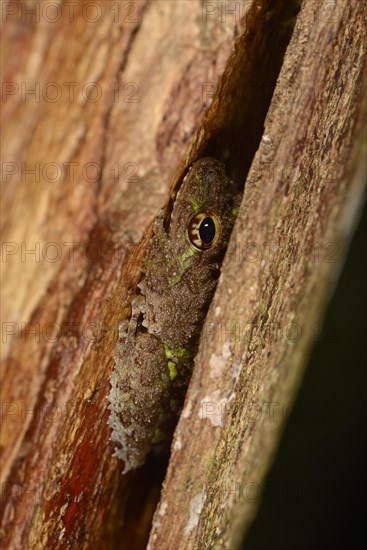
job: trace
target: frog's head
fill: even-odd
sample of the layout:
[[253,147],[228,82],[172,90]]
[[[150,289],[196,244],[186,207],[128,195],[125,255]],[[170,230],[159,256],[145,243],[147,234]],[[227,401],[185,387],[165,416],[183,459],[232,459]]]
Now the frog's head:
[[183,272],[192,265],[204,263],[211,264],[221,261],[226,248],[235,217],[233,211],[236,198],[233,184],[226,174],[224,164],[214,158],[204,158],[194,163],[184,180],[173,207],[168,233],[177,258],[182,257]]

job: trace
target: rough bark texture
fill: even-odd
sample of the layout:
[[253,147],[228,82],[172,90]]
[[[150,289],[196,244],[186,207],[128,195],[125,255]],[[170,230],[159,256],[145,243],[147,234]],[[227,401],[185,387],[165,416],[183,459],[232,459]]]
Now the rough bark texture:
[[[118,320],[128,313],[128,300],[139,277],[139,267],[149,235],[147,228],[160,207],[165,204],[172,181],[177,186],[187,165],[203,153],[227,158],[232,177],[243,181],[263,131],[262,125],[292,25],[296,2],[280,1],[276,7],[265,1],[238,2],[237,14],[222,17],[231,2],[168,1],[142,2],[93,2],[94,10],[77,1],[71,11],[63,2],[9,2],[2,5],[2,156],[3,298],[2,303],[1,476],[1,535],[3,548],[144,548],[159,492],[159,478],[149,465],[136,475],[122,477],[117,459],[113,459],[107,424],[107,402]],[[364,4],[356,0],[338,0],[326,11],[317,0],[308,0],[301,13],[266,124],[263,141],[249,174],[243,205],[223,272],[223,278],[207,322],[188,400],[176,436],[173,455],[151,539],[153,548],[235,547],[235,535],[248,525],[256,509],[245,488],[260,485],[277,443],[283,419],[279,413],[270,422],[263,411],[267,403],[279,402],[278,412],[293,399],[312,340],[309,330],[320,318],[337,263],[328,263],[331,243],[342,246],[350,234],[360,196],[359,160],[362,152]],[[218,82],[212,102],[210,93]]]
[[361,2],[339,1],[331,16],[319,12],[320,3],[310,0],[304,4],[288,49],[266,121],[264,135],[248,176],[241,209],[222,270],[223,274],[205,324],[194,373],[176,433],[160,503],[155,515],[149,548],[158,550],[173,548],[236,548],[254,516],[261,499],[261,488],[278,442],[283,424],[296,393],[327,300],[333,287],[356,217],[365,185],[365,106],[366,32],[364,7]]

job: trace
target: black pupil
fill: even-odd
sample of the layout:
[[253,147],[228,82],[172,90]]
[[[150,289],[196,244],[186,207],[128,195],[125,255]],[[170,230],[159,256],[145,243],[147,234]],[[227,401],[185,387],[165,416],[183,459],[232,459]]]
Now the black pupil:
[[199,234],[201,239],[204,244],[210,244],[213,240],[215,236],[216,231],[215,224],[212,218],[208,217],[207,217],[201,222],[199,230]]

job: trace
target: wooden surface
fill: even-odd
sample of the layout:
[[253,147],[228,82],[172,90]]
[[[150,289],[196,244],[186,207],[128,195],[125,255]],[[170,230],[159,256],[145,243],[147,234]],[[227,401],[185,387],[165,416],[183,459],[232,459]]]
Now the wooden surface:
[[[101,11],[86,11],[79,2],[72,13],[60,1],[61,19],[40,9],[37,19],[23,11],[34,3],[11,4],[2,15],[2,76],[7,85],[3,98],[1,126],[3,171],[2,190],[2,302],[1,475],[2,491],[1,542],[3,548],[145,548],[165,466],[152,463],[136,475],[122,477],[109,440],[106,402],[118,320],[128,313],[125,305],[139,277],[139,267],[155,213],[166,203],[172,183],[177,186],[186,166],[206,153],[226,159],[231,174],[241,187],[261,137],[265,116],[297,10],[297,2],[282,1],[274,7],[266,1],[239,2],[240,12],[223,17],[223,5],[230,9],[230,2],[155,2],[93,2]],[[261,482],[278,440],[282,419],[278,414],[274,422],[250,422],[267,401],[289,402],[294,396],[311,343],[306,327],[320,317],[330,287],[329,278],[340,264],[312,260],[332,242],[343,243],[350,233],[360,195],[358,169],[361,129],[363,50],[362,2],[338,0],[332,11],[320,10],[320,2],[309,0],[300,18],[267,121],[263,141],[249,175],[243,205],[220,286],[206,326],[188,403],[177,433],[172,460],[151,539],[154,548],[207,547],[233,547],[235,534],[250,523],[255,507],[249,499],[237,498],[231,489],[223,501],[223,488]],[[258,243],[262,255],[265,242],[276,242],[275,258],[246,261],[247,243]],[[223,428],[216,417],[204,420],[198,415],[204,400],[225,405]],[[292,321],[302,328],[302,337],[290,346],[282,336]],[[227,336],[238,325],[240,337]]]
[[169,466],[160,503],[155,515],[149,548],[163,550],[174,548],[237,548],[260,504],[262,487],[286,418],[299,385],[315,335],[315,327],[320,325],[325,307],[343,260],[344,252],[360,206],[365,183],[365,128],[366,30],[361,2],[339,1],[332,18],[319,16],[319,3],[309,0],[302,9],[288,50],[266,122],[262,142],[249,172],[242,204],[222,270],[223,274],[205,324],[191,384],[176,432]]

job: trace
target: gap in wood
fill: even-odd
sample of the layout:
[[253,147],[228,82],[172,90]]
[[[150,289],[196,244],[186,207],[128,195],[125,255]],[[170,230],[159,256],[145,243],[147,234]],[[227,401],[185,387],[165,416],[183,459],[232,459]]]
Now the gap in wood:
[[[205,129],[204,143],[198,146],[197,158],[211,156],[225,161],[228,172],[242,191],[253,158],[259,146],[263,133],[265,119],[273,94],[286,50],[290,40],[301,4],[301,0],[282,0],[276,3],[265,0],[261,3],[262,9],[258,10],[259,2],[246,19],[244,32],[237,39],[234,52],[219,84],[217,92],[203,125]],[[138,550],[146,547],[149,530],[147,526],[158,503],[160,491],[168,464],[169,456],[151,453],[148,457],[146,464],[136,473],[134,481],[130,484],[131,494],[127,497],[128,501],[120,541],[116,541],[116,547],[120,547],[121,541],[128,542],[131,548]]]
[[212,156],[226,161],[228,173],[242,190],[248,172],[263,135],[264,123],[271,101],[287,47],[290,41],[301,5],[301,0],[283,0],[276,2],[266,1],[254,4],[246,18],[244,31],[237,40],[233,54],[219,84],[218,91],[206,121],[206,141],[201,150],[203,156]]

